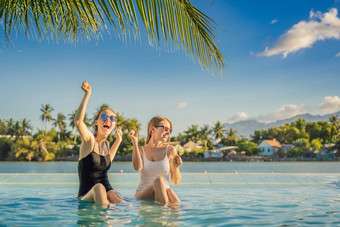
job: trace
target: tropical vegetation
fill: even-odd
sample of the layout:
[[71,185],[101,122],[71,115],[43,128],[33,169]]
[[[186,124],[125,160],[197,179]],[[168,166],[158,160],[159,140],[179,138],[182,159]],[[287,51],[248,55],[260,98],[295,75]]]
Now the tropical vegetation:
[[[275,154],[279,157],[310,157],[328,144],[334,144],[333,149],[340,150],[340,121],[338,117],[334,115],[329,118],[329,121],[307,122],[302,118],[290,123],[276,127],[272,127],[265,130],[255,130],[253,134],[248,138],[238,134],[237,130],[231,128],[226,129],[222,123],[218,121],[211,126],[204,124],[203,126],[195,125],[191,125],[183,132],[171,138],[171,143],[183,145],[189,142],[191,142],[197,145],[196,150],[186,151],[179,151],[183,156],[192,157],[202,157],[205,151],[228,146],[235,147],[235,151],[247,156],[253,156],[262,151],[257,146],[264,140],[271,140],[275,139],[283,144],[288,144],[292,147],[288,150],[281,149]],[[54,114],[54,109],[51,105],[47,104],[41,106],[41,113],[40,118],[42,122],[42,128],[33,133],[33,127],[28,119],[16,120],[12,119],[4,120],[0,120],[0,160],[38,161],[61,160],[66,160],[77,159],[81,138],[75,129],[74,122],[75,111],[67,115],[60,113]],[[141,123],[135,118],[127,118],[121,113],[117,113],[117,121],[118,127],[123,131],[123,140],[117,153],[118,158],[127,158],[131,157],[132,149],[132,144],[128,136],[128,132],[133,129],[141,130]],[[99,111],[105,108],[110,108],[108,104],[103,104],[96,109],[94,114],[90,118],[86,114],[84,120],[86,125],[91,128],[93,120]],[[145,138],[140,138],[140,145],[145,144]],[[112,144],[114,140],[114,132],[109,140]]]

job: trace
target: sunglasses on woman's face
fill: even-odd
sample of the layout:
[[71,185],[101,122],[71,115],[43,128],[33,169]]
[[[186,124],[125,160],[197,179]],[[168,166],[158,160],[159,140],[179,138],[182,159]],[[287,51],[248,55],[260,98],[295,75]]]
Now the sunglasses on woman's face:
[[157,126],[154,127],[162,127],[163,129],[163,131],[168,132],[171,134],[172,133],[172,129],[168,127],[161,125]]
[[109,118],[111,122],[115,122],[117,119],[117,117],[113,115],[109,116],[106,114],[104,113],[100,115],[101,119],[105,121],[106,120]]

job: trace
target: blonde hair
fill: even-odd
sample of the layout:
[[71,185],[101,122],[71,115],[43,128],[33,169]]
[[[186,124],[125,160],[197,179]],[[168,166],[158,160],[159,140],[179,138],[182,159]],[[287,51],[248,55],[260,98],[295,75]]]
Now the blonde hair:
[[[157,117],[154,117],[149,121],[147,131],[148,129],[147,134],[146,144],[150,141],[152,134],[151,136],[151,132],[152,128],[158,126],[161,122],[166,121],[168,121],[170,125],[171,130],[172,128],[172,122],[168,119],[164,117],[159,116],[155,116]],[[169,136],[169,141],[167,142],[170,142],[170,138]]]
[[[103,111],[108,110],[114,113],[115,116],[116,114],[116,112],[114,110],[107,108],[103,109],[101,109],[96,116],[93,121],[94,132],[93,134],[95,138],[97,136],[98,128],[98,127],[95,123],[96,119],[97,121],[99,117]],[[117,123],[116,126],[117,128]]]

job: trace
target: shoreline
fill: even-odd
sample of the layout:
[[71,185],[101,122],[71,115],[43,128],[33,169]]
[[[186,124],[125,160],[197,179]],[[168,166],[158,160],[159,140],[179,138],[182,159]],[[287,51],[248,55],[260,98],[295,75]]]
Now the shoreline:
[[[340,157],[337,157],[333,159],[327,159],[305,158],[285,158],[265,157],[237,157],[229,158],[231,157],[225,158],[227,157],[219,158],[208,158],[198,157],[200,158],[194,157],[182,157],[183,162],[336,162],[340,161]],[[3,162],[60,162],[64,161],[69,162],[75,162],[79,161],[77,156],[72,156],[74,157],[60,157],[53,159],[55,160],[43,161],[39,160],[35,161],[30,161],[8,160],[1,160],[0,163]],[[115,157],[113,161],[124,162],[130,162],[132,161],[131,157]]]

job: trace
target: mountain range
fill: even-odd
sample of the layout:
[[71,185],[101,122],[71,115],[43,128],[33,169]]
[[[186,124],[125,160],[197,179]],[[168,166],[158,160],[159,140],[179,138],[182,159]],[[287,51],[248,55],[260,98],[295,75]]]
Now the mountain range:
[[251,134],[253,134],[255,130],[260,130],[267,129],[271,127],[279,126],[296,121],[297,119],[301,118],[305,119],[306,122],[329,121],[329,118],[333,115],[340,117],[340,111],[337,112],[332,114],[322,115],[317,115],[305,114],[297,115],[293,117],[269,123],[263,123],[256,120],[248,120],[240,121],[233,123],[227,123],[223,124],[225,128],[227,130],[231,128],[237,130],[237,135],[239,136],[243,135],[249,138]]

